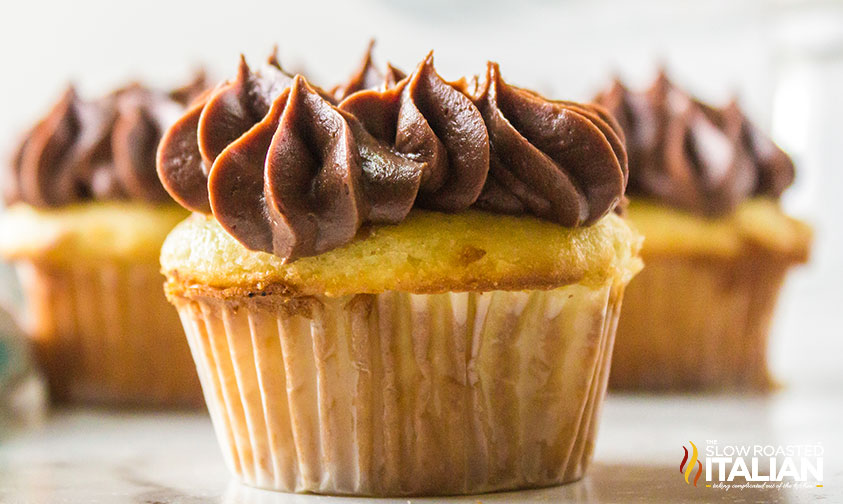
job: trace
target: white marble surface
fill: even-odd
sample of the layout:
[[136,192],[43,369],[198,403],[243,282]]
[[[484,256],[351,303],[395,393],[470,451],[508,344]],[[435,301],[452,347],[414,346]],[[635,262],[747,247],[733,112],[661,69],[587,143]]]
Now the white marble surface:
[[[530,491],[458,498],[409,499],[413,502],[709,502],[790,502],[843,502],[843,436],[841,432],[843,397],[840,393],[805,393],[791,389],[768,398],[610,396],[606,404],[594,463],[585,480],[566,486]],[[90,410],[62,410],[53,413],[43,424],[3,433],[0,443],[0,502],[10,504],[71,503],[257,503],[261,504],[374,502],[369,500],[285,494],[249,489],[233,481],[223,464],[208,418],[202,413],[114,413]],[[686,485],[678,471],[683,445],[692,440],[702,444],[708,439],[717,439],[724,443],[753,443],[772,444],[821,443],[825,449],[824,487],[819,488],[766,491],[735,490],[723,491]],[[381,503],[407,503],[407,499],[375,501]]]

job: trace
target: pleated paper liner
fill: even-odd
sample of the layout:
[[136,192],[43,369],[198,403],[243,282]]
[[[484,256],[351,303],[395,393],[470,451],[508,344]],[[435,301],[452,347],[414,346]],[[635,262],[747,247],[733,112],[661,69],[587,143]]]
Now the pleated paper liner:
[[778,294],[787,271],[794,262],[766,254],[759,254],[734,258],[667,256],[645,257],[646,266],[628,286],[618,330],[610,380],[610,388],[628,390],[700,391],[742,390],[747,391],[767,391],[774,385],[768,373],[767,360],[768,333]]
[[285,491],[384,496],[463,494],[553,485],[580,479],[591,458],[623,289],[621,285],[611,283],[598,289],[575,285],[548,291],[461,293],[419,295],[400,292],[340,297],[285,298],[280,296],[247,298],[173,297],[186,330],[216,432],[228,465],[241,481],[252,486]]
[[52,265],[41,262],[22,261],[16,264],[26,302],[24,324],[32,337],[37,356],[47,375],[52,397],[56,402],[79,402],[91,404],[149,407],[188,406],[201,406],[202,396],[195,369],[178,317],[162,292],[163,278],[156,263],[130,264],[102,262],[95,264]]

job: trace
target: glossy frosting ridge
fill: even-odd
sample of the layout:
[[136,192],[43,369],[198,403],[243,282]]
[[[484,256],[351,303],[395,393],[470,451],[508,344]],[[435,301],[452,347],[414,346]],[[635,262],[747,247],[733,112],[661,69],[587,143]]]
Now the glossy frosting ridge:
[[15,152],[8,169],[4,194],[7,204],[22,202],[38,207],[47,208],[94,200],[131,200],[155,202],[166,201],[168,197],[157,176],[155,153],[160,136],[183,112],[185,107],[205,89],[205,76],[201,74],[188,84],[168,92],[158,91],[134,83],[94,100],[83,99],[72,86],[68,88],[45,116],[27,133]]
[[335,86],[331,89],[331,94],[337,101],[341,101],[355,92],[367,89],[374,89],[390,87],[406,77],[406,75],[403,71],[388,63],[382,71],[374,64],[372,54],[375,41],[370,40],[363,58],[358,66],[346,82]]
[[633,197],[646,197],[677,208],[708,216],[724,215],[732,211],[742,202],[757,196],[778,198],[794,179],[794,166],[788,155],[746,118],[735,102],[721,108],[712,107],[697,100],[673,84],[662,71],[652,86],[644,92],[632,92],[617,79],[608,90],[597,96],[595,100],[607,108],[617,119],[625,133],[630,169],[627,193]]
[[589,225],[613,209],[622,196],[626,182],[626,159],[620,127],[601,107],[548,100],[535,93],[505,84],[496,65],[490,63],[484,81],[472,87],[467,81],[447,82],[434,69],[432,52],[406,77],[392,67],[375,79],[369,52],[359,70],[340,93],[327,93],[299,75],[278,77],[275,70],[253,72],[243,60],[236,78],[218,87],[203,103],[198,103],[168,130],[158,150],[158,171],[165,188],[188,209],[213,214],[226,231],[250,249],[272,253],[287,260],[316,255],[351,242],[365,223],[400,223],[414,207],[457,213],[473,207],[497,213],[529,214],[570,227]]

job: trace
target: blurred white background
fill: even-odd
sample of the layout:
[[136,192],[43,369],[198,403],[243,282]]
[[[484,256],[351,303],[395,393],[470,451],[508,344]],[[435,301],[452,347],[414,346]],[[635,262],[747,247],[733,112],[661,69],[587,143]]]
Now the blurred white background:
[[40,116],[71,80],[89,97],[134,78],[162,86],[181,83],[203,64],[216,79],[233,75],[241,51],[254,63],[263,59],[274,43],[279,45],[282,64],[293,70],[303,69],[319,84],[328,86],[346,77],[358,63],[369,37],[377,38],[376,59],[408,70],[433,48],[438,69],[447,78],[481,72],[487,59],[498,60],[507,79],[557,98],[586,100],[618,74],[636,86],[648,85],[659,65],[664,65],[674,80],[706,100],[721,104],[736,95],[750,116],[792,154],[798,163],[798,180],[784,200],[789,210],[811,221],[817,229],[813,263],[793,274],[782,297],[773,332],[772,363],[777,376],[791,388],[843,385],[839,360],[843,352],[843,260],[843,140],[843,95],[843,3],[741,0],[678,1],[674,0],[464,1],[379,0],[302,2],[243,0],[188,2],[161,0],[126,2],[99,0],[54,1],[34,0],[5,4],[0,21],[0,111],[0,148],[9,153],[20,131]]

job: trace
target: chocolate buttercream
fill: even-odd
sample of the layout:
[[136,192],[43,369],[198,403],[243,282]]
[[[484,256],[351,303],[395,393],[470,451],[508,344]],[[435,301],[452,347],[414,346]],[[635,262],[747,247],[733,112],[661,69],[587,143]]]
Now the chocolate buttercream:
[[568,226],[588,225],[612,210],[623,194],[626,178],[626,157],[620,130],[612,118],[599,107],[547,100],[534,93],[505,84],[496,66],[490,63],[485,83],[471,92],[466,80],[448,83],[434,70],[432,52],[407,76],[393,83],[354,92],[336,106],[328,94],[296,75],[290,85],[268,86],[253,83],[262,79],[242,61],[237,78],[217,89],[204,104],[198,104],[171,127],[160,143],[158,172],[166,189],[187,208],[212,214],[230,234],[250,249],[270,252],[288,260],[315,255],[350,242],[364,223],[399,223],[414,206],[455,213],[476,206],[492,212],[528,213]]
[[372,55],[372,51],[375,44],[375,40],[370,40],[361,63],[345,83],[338,85],[331,89],[331,93],[337,101],[341,101],[355,92],[368,89],[376,89],[389,87],[393,86],[406,77],[405,73],[387,62],[385,70],[381,71],[373,62]]
[[603,109],[594,105],[548,100],[533,92],[506,84],[502,79],[497,63],[489,63],[484,81],[477,86],[475,101],[487,124],[491,141],[490,175],[478,204],[483,209],[505,213],[528,213],[571,227],[591,224],[613,209],[620,201],[626,185],[627,163],[622,132],[614,119]]
[[168,196],[157,177],[155,154],[160,136],[182,113],[187,102],[196,97],[204,87],[204,76],[200,75],[196,80],[169,93],[155,91],[134,83],[93,101],[83,100],[71,86],[46,116],[24,138],[12,159],[5,194],[6,203],[21,201],[38,207],[56,207],[87,200],[128,199],[154,202],[166,200]]
[[[190,210],[207,213],[211,212],[207,187],[207,179],[213,162],[224,149],[264,118],[269,111],[274,99],[291,85],[294,77],[285,71],[278,62],[275,50],[258,70],[253,71],[242,56],[235,80],[225,82],[209,93],[201,100],[197,100],[166,132],[160,143],[158,153],[158,171],[168,175],[160,178],[166,189],[176,201]],[[331,94],[319,89],[321,96],[332,100]]]
[[648,197],[678,208],[709,216],[716,216],[728,213],[744,200],[757,195],[778,198],[794,179],[794,166],[789,157],[749,121],[734,101],[724,108],[716,108],[700,102],[675,86],[661,73],[649,90],[637,93],[629,91],[621,82],[615,81],[610,89],[596,97],[617,119],[625,132],[630,169],[628,192],[630,196]]

